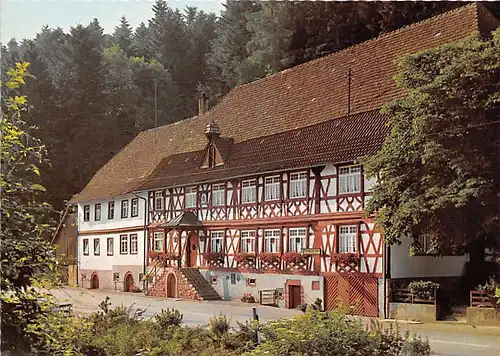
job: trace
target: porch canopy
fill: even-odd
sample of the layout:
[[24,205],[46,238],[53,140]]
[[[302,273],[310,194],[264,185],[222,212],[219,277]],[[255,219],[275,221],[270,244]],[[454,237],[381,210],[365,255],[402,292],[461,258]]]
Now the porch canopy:
[[185,211],[165,224],[164,226],[171,229],[194,230],[203,230],[203,223],[198,219],[197,215],[189,211]]

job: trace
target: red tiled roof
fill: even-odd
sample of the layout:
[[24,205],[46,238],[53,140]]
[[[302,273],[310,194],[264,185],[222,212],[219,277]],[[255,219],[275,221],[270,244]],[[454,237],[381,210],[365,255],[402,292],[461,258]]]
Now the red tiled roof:
[[330,162],[347,162],[375,153],[380,147],[388,130],[386,123],[389,116],[380,114],[378,110],[335,119],[314,125],[245,141],[233,145],[229,159],[223,165],[208,169],[199,168],[205,152],[204,150],[188,152],[174,155],[164,158],[153,172],[138,189],[143,190],[152,188],[165,187],[228,179],[238,177],[283,170],[291,168],[301,168],[320,165]]
[[[229,159],[233,161],[234,149],[256,142],[257,138],[266,137],[321,123],[347,115],[348,72],[351,68],[351,113],[362,113],[378,109],[395,98],[403,96],[404,92],[396,87],[393,78],[397,71],[396,61],[399,56],[420,51],[456,41],[479,29],[479,23],[488,11],[478,10],[482,5],[471,4],[384,35],[380,37],[239,87],[234,89],[206,114],[140,133],[134,140],[98,171],[82,192],[73,198],[72,202],[97,199],[127,193],[144,186],[144,181],[157,167],[165,157],[183,155],[194,155],[205,147],[207,142],[204,132],[207,123],[213,119],[219,125],[223,136],[232,138],[234,143]],[[309,138],[305,134],[302,138],[316,144],[316,140],[327,140],[325,136]],[[247,152],[252,157],[244,158],[257,163],[261,161],[251,150]],[[345,146],[338,148],[348,151],[354,143],[345,141]],[[305,152],[296,151],[296,155],[305,156]],[[353,135],[345,131],[346,137]],[[246,156],[241,154],[241,160]]]

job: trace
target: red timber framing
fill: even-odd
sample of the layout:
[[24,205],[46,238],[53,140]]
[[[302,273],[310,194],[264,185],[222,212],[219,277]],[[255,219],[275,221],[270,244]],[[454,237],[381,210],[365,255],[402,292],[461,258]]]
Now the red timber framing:
[[[246,177],[223,182],[208,183],[158,190],[164,192],[163,211],[155,210],[155,191],[149,192],[151,225],[149,243],[157,226],[163,226],[167,219],[173,219],[184,211],[192,211],[202,223],[207,234],[205,239],[200,239],[197,263],[202,267],[209,267],[202,254],[210,251],[210,231],[224,231],[222,256],[224,262],[213,268],[249,270],[266,273],[335,274],[365,274],[377,277],[382,275],[382,256],[383,240],[370,218],[364,218],[364,179],[361,167],[360,193],[339,195],[339,168],[345,165],[328,165],[313,168]],[[306,248],[320,249],[320,255],[303,256],[305,262],[296,267],[285,261],[284,254],[289,252],[289,229],[296,227],[306,228]],[[356,225],[356,253],[359,263],[341,264],[336,262],[339,256],[338,246],[339,226]],[[280,229],[279,251],[271,263],[260,259],[259,254],[264,253],[265,233],[269,229]],[[255,258],[253,262],[241,262],[241,231],[255,231],[255,239],[253,251]],[[300,179],[306,179],[305,197],[291,198],[291,179],[293,174],[306,173]],[[271,201],[266,200],[266,178],[275,176],[279,181],[279,196],[277,200]],[[243,181],[255,180],[254,192],[255,200],[243,204]],[[222,184],[224,189],[224,204],[214,205],[212,190],[214,184]],[[186,196],[185,188],[196,187],[196,207],[185,209]],[[183,248],[167,244],[167,231],[165,230],[164,250],[173,249],[182,255]],[[250,261],[250,256],[245,256],[246,260]]]
[[[326,166],[335,170],[333,174],[330,168],[324,171],[325,166],[320,166],[307,169],[272,173],[256,176],[250,176],[224,181],[157,190],[163,192],[164,200],[161,210],[156,210],[154,191],[149,192],[150,221],[162,223],[173,219],[183,211],[191,211],[199,216],[201,221],[222,221],[266,219],[311,216],[322,214],[363,211],[365,203],[365,197],[371,195],[364,191],[364,184],[363,171],[361,166],[360,192],[351,194],[339,194],[339,181],[337,171],[343,166]],[[301,172],[306,173],[306,189],[307,193],[305,197],[291,198],[290,189],[291,189],[290,178],[292,174]],[[275,200],[266,200],[266,179],[274,176],[279,179],[279,198]],[[242,203],[243,181],[255,180],[255,202]],[[224,205],[218,206],[213,204],[212,187],[217,184],[224,184]],[[196,207],[190,208],[185,208],[185,188],[196,188]]]

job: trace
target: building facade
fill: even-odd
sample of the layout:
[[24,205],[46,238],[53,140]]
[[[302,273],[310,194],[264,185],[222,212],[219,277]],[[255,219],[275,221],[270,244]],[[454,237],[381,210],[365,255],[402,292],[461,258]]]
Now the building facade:
[[434,257],[425,250],[417,256],[408,256],[408,241],[399,246],[389,247],[365,207],[377,179],[365,177],[361,159],[380,150],[388,131],[388,116],[379,111],[383,105],[406,94],[393,81],[399,56],[454,42],[476,31],[485,33],[499,25],[481,5],[472,4],[387,34],[375,39],[234,89],[214,107],[208,111],[202,98],[198,116],[141,133],[98,172],[72,202],[78,205],[78,238],[79,282],[82,287],[124,290],[143,289],[150,295],[197,299],[237,299],[249,294],[259,300],[290,309],[320,299],[327,310],[343,304],[358,314],[376,316],[387,314],[389,282],[394,279],[460,277],[467,259],[463,256]]

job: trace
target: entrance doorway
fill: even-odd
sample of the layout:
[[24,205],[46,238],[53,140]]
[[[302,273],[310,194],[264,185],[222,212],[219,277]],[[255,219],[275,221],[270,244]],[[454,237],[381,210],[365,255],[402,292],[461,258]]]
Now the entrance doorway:
[[127,292],[133,291],[135,289],[133,276],[132,275],[131,273],[127,273],[125,277],[124,284],[124,291]]
[[195,233],[191,233],[188,238],[188,245],[186,257],[186,266],[189,267],[193,267],[197,265],[197,261],[198,241],[198,235]]
[[173,272],[167,275],[167,298],[175,298],[177,297],[176,288],[176,278]]
[[91,278],[91,289],[99,289],[99,279],[97,275],[98,274],[93,274]]
[[292,309],[296,308],[301,305],[301,286],[294,285],[290,285],[289,288],[289,308]]

